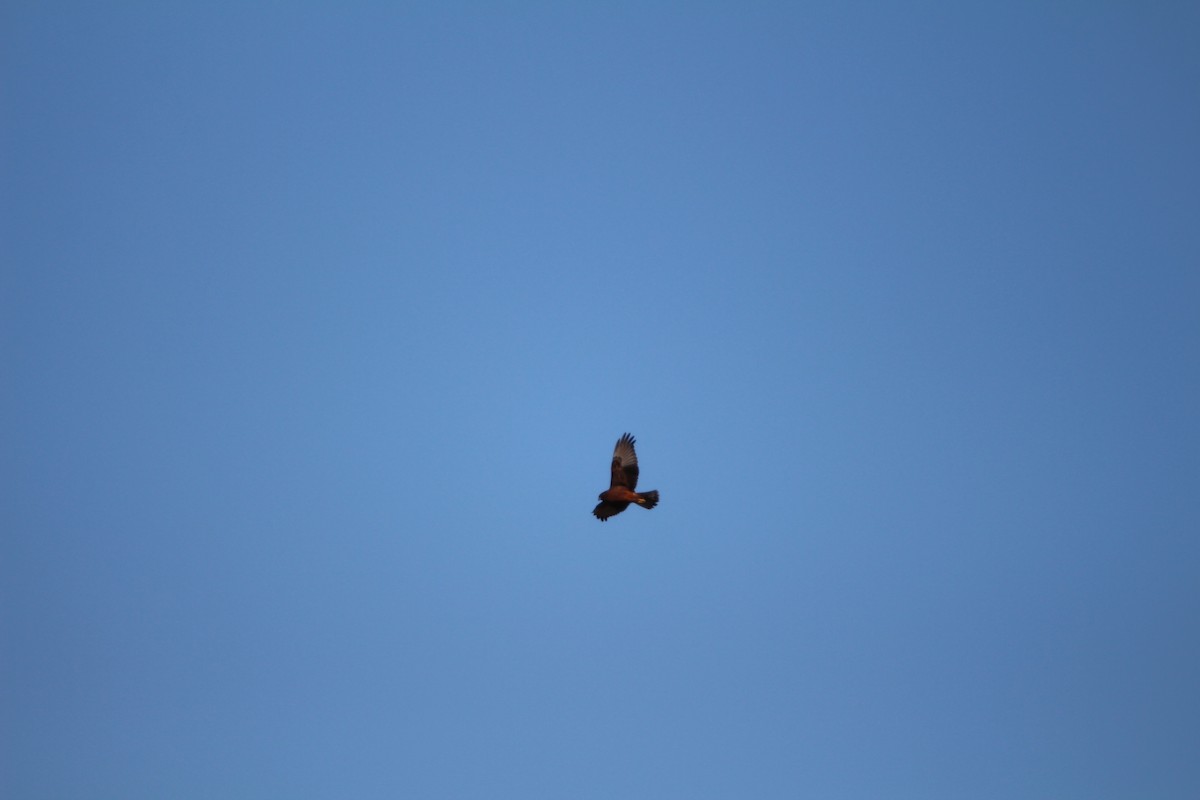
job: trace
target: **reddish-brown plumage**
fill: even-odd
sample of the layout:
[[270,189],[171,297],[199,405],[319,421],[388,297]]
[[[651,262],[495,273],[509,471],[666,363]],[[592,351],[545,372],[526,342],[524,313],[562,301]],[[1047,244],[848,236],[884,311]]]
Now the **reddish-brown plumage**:
[[617,441],[611,465],[610,488],[599,495],[600,503],[593,509],[593,514],[602,521],[625,510],[632,503],[647,509],[654,508],[660,498],[657,490],[641,493],[635,491],[639,473],[634,437],[627,432]]

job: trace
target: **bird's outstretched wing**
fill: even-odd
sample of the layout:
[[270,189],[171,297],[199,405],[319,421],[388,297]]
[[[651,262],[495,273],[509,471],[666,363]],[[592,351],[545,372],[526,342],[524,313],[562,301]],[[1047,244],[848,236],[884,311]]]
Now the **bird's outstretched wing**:
[[625,510],[630,504],[626,502],[618,503],[603,501],[593,509],[593,514],[602,521]]
[[631,434],[626,433],[616,442],[611,468],[611,476],[610,489],[619,486],[624,486],[631,490],[636,489],[639,472],[636,453],[634,448],[635,440]]

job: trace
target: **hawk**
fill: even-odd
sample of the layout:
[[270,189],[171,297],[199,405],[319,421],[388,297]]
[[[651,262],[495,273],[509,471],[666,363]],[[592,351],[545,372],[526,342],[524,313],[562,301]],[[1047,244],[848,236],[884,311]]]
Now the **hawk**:
[[592,512],[601,522],[625,510],[632,502],[649,510],[657,505],[660,493],[656,490],[640,493],[635,492],[639,471],[636,453],[634,448],[635,440],[631,434],[625,433],[616,443],[612,460],[610,488],[599,495],[600,502]]

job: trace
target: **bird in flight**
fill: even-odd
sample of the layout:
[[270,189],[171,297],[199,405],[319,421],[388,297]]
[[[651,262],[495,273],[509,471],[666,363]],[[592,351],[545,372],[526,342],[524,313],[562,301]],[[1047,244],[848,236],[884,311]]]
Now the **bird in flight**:
[[612,460],[610,488],[599,495],[600,502],[592,512],[601,522],[625,510],[632,502],[649,510],[657,505],[660,493],[656,490],[640,493],[635,492],[639,473],[637,457],[634,447],[635,439],[631,434],[625,433],[616,443]]

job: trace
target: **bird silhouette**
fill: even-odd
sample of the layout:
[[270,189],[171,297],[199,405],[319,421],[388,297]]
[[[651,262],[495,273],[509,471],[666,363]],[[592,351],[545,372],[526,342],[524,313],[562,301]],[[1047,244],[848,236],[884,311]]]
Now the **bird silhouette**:
[[655,490],[639,493],[635,491],[639,474],[639,470],[636,452],[634,447],[635,439],[631,434],[625,433],[616,443],[611,464],[611,473],[610,488],[599,495],[600,502],[592,512],[601,522],[625,510],[632,503],[647,509],[655,508],[659,500],[659,492]]

